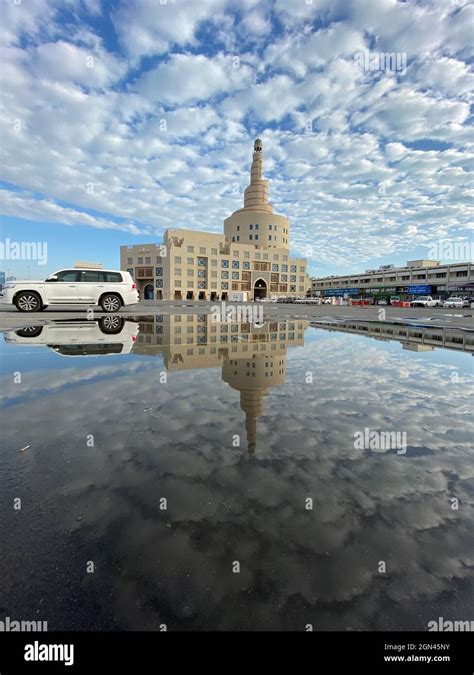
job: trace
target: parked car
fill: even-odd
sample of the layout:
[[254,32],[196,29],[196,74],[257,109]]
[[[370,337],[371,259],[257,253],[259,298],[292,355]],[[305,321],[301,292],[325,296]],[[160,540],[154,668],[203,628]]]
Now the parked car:
[[410,303],[412,307],[437,307],[441,306],[441,302],[439,299],[435,299],[431,296],[420,296],[414,300]]
[[389,303],[387,298],[379,298],[376,302],[377,305],[384,306],[388,306]]
[[55,273],[44,280],[32,280],[8,282],[4,287],[3,294],[0,298],[0,302],[15,305],[20,312],[35,312],[44,310],[50,305],[80,305],[93,306],[98,305],[107,313],[119,311],[122,306],[134,304],[139,301],[137,286],[128,272],[114,270],[82,269],[63,269]]
[[443,308],[454,308],[461,309],[465,307],[463,298],[457,296],[453,296],[443,301]]
[[229,292],[228,297],[229,302],[247,302],[248,300],[248,293],[244,291],[240,291],[242,292]]

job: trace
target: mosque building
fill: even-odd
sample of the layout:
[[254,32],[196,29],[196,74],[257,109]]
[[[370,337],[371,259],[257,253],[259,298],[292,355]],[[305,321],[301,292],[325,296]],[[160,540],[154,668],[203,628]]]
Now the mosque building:
[[303,258],[295,258],[290,256],[290,225],[286,216],[275,214],[268,200],[268,182],[263,177],[263,144],[261,139],[256,139],[254,145],[249,184],[244,193],[244,205],[224,220],[224,235],[185,229],[167,229],[162,243],[120,247],[120,269],[129,271],[136,282],[142,299],[149,300],[227,300],[230,292],[246,292],[248,300],[289,296],[304,296],[310,293],[311,282],[307,272],[307,261]]

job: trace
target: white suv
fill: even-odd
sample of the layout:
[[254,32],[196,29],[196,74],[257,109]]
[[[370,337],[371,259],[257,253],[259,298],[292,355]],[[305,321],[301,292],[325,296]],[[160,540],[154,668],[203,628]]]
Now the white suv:
[[122,306],[137,303],[139,299],[137,288],[129,272],[112,270],[92,269],[65,269],[57,272],[43,281],[19,281],[9,282],[4,285],[4,294],[0,298],[0,302],[15,305],[19,311],[26,312],[43,311],[48,305],[84,305],[89,306],[100,305],[104,312],[118,312]]

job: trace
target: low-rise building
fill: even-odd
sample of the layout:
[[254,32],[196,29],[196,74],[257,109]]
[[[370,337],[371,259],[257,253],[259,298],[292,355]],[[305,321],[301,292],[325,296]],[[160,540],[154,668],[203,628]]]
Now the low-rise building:
[[462,262],[442,264],[438,261],[422,259],[408,262],[405,267],[396,267],[392,265],[384,265],[375,270],[368,270],[364,273],[349,275],[312,278],[311,283],[311,296],[340,297],[374,297],[382,295],[398,295],[402,298],[409,299],[417,295],[424,295],[443,296],[457,293],[470,295],[474,293],[474,264],[470,262]]
[[273,213],[273,207],[268,201],[268,185],[262,175],[263,165],[263,147],[261,139],[257,139],[254,144],[250,183],[244,194],[244,206],[224,221],[224,234],[219,234],[183,229],[167,229],[162,243],[121,247],[121,269],[129,271],[137,284],[142,299],[182,299],[227,300],[230,292],[246,292],[249,300],[286,296],[304,296],[310,292],[310,281],[307,271],[307,259],[291,257],[289,249],[290,226],[286,217]]

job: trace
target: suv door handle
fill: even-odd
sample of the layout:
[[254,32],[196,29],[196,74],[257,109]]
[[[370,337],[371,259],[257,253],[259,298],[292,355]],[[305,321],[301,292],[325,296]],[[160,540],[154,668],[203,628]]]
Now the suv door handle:
[[67,287],[72,288],[76,288],[76,287],[75,283],[74,285],[70,285]]

